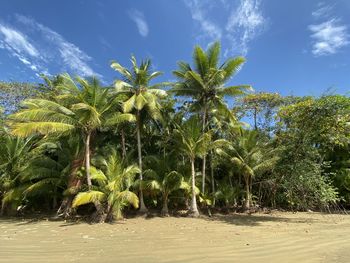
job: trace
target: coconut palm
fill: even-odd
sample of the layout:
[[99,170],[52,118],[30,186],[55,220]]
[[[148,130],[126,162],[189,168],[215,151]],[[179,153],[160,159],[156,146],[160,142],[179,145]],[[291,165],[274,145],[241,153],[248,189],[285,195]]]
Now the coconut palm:
[[140,172],[139,168],[136,165],[132,165],[125,168],[124,167],[122,162],[114,149],[109,153],[107,158],[100,156],[96,157],[93,161],[95,165],[102,169],[100,170],[94,167],[90,170],[92,171],[91,177],[94,183],[94,189],[89,191],[81,192],[77,194],[73,201],[73,207],[77,207],[89,203],[98,203],[105,207],[100,207],[99,215],[98,221],[109,221],[122,218],[122,209],[130,204],[136,208],[138,208],[139,201],[137,196],[130,189],[133,183],[136,174]]
[[[187,63],[182,61],[178,63],[178,69],[172,72],[178,79],[172,90],[175,95],[189,97],[193,100],[192,108],[202,114],[202,125],[203,133],[205,133],[207,125],[207,121],[209,112],[214,110],[227,117],[233,120],[234,116],[224,100],[224,97],[231,97],[243,95],[248,91],[252,89],[250,85],[224,86],[242,66],[246,59],[242,57],[229,58],[219,66],[219,59],[221,48],[219,42],[215,42],[205,51],[199,46],[195,46],[193,54],[193,62],[194,66],[192,67]],[[202,192],[206,191],[205,190],[206,164],[206,155],[204,155],[202,166]]]
[[196,157],[203,157],[207,152],[211,139],[211,133],[207,132],[203,134],[201,128],[199,124],[199,120],[197,116],[193,116],[188,120],[180,127],[180,126],[174,131],[176,135],[176,142],[180,150],[185,156],[189,158],[191,165],[191,185],[192,199],[190,209],[190,215],[195,217],[199,216],[199,212],[197,206],[196,194],[195,187],[196,189],[195,180],[195,161]]
[[173,153],[169,153],[165,155],[162,154],[158,156],[150,156],[146,159],[146,163],[149,169],[145,170],[145,174],[147,178],[144,183],[146,188],[152,191],[156,191],[161,193],[163,204],[161,212],[162,216],[169,216],[168,201],[169,203],[169,195],[173,192],[179,189],[183,186],[183,177],[176,169],[177,161],[176,157]]
[[276,152],[278,150],[270,148],[268,144],[261,141],[258,132],[251,130],[245,130],[241,129],[240,133],[236,140],[234,140],[227,150],[217,149],[216,152],[223,157],[231,161],[235,168],[235,172],[242,175],[244,177],[246,189],[245,208],[248,209],[250,208],[252,201],[251,188],[252,190],[252,184],[254,177],[258,175],[267,171],[272,170],[278,159]]
[[[128,99],[123,103],[123,111],[126,113],[134,113],[136,117],[137,148],[138,150],[138,160],[140,172],[140,180],[143,181],[142,162],[142,146],[141,141],[142,119],[141,115],[146,113],[150,115],[152,119],[158,120],[161,119],[159,99],[166,96],[166,92],[160,88],[166,85],[166,83],[151,84],[150,82],[155,78],[163,74],[159,71],[151,72],[151,61],[148,59],[142,62],[138,66],[135,56],[131,57],[132,68],[129,70],[115,61],[110,64],[112,68],[121,74],[123,80],[116,80],[115,83],[116,92],[127,95]],[[142,187],[140,189],[140,212],[148,212],[144,202]]]
[[88,187],[91,188],[90,167],[90,152],[91,138],[96,131],[103,126],[107,119],[110,124],[117,122],[121,119],[132,119],[133,117],[129,115],[120,115],[122,114],[113,115],[113,107],[116,101],[115,96],[110,96],[109,89],[102,87],[97,79],[93,77],[90,81],[77,77],[75,82],[67,73],[60,76],[62,80],[56,88],[59,89],[59,93],[54,100],[40,99],[29,99],[23,102],[24,109],[10,116],[10,124],[13,134],[24,137],[34,134],[53,135],[82,134],[85,145],[85,170]]
[[32,158],[28,160],[20,174],[20,181],[21,187],[25,186],[23,193],[24,198],[44,197],[48,201],[52,201],[52,207],[53,209],[57,208],[57,199],[62,197],[62,193],[67,189],[67,184],[70,173],[72,162],[72,153],[70,148],[68,148],[64,141],[47,141],[43,140],[43,141],[38,142],[36,148],[31,151],[34,153]]
[[19,189],[20,181],[20,174],[25,164],[29,157],[33,142],[32,138],[22,138],[13,136],[6,134],[0,142],[0,194],[2,197],[1,214],[5,212],[6,205],[12,202],[14,206],[18,206],[21,203],[22,199],[23,186]]

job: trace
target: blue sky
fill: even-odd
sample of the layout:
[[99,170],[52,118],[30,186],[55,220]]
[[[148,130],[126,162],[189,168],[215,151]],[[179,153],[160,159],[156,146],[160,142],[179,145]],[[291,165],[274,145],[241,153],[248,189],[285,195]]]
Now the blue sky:
[[234,84],[250,84],[258,91],[279,92],[283,94],[306,95],[319,95],[330,89],[342,94],[348,93],[350,70],[350,1],[346,0],[331,1],[303,0],[288,1],[274,0],[138,0],[131,1],[99,0],[63,0],[57,1],[36,0],[32,1],[20,0],[2,0],[0,11],[0,80],[11,80],[37,82],[41,80],[37,76],[41,73],[54,75],[63,72],[87,76],[93,74],[101,77],[105,83],[110,83],[118,76],[109,66],[110,60],[116,60],[124,65],[130,65],[129,60],[131,53],[140,59],[148,57],[152,59],[154,68],[165,72],[160,80],[174,80],[171,71],[176,68],[176,61],[182,60],[191,61],[193,46],[198,43],[204,47],[216,40],[221,40],[223,58],[240,55],[244,55],[248,60],[237,75],[230,82]]

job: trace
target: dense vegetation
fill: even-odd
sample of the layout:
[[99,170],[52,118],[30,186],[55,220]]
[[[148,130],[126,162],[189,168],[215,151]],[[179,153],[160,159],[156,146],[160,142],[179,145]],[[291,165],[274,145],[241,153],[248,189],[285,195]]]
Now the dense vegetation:
[[350,157],[349,144],[350,98],[339,95],[325,95],[318,98],[287,96],[271,93],[255,93],[249,85],[231,86],[227,84],[246,60],[241,57],[230,58],[220,63],[220,44],[216,43],[205,50],[196,45],[193,54],[193,63],[179,62],[173,73],[177,80],[173,83],[161,83],[156,81],[161,72],[153,72],[150,59],[138,63],[135,57],[131,57],[131,67],[125,67],[116,62],[111,62],[111,68],[117,72],[114,85],[104,87],[97,78],[84,79],[63,74],[52,78],[44,77],[44,84],[34,85],[15,83],[0,83],[1,114],[0,119],[0,197],[2,214],[11,214],[24,211],[55,210],[59,216],[68,217],[78,213],[89,213],[95,221],[109,221],[123,217],[123,210],[139,209],[142,213],[157,209],[165,216],[172,210],[187,209],[190,216],[198,216],[200,211],[207,213],[214,209],[225,211],[233,209],[255,209],[259,207],[269,207],[304,210],[309,209],[329,209],[350,204]]

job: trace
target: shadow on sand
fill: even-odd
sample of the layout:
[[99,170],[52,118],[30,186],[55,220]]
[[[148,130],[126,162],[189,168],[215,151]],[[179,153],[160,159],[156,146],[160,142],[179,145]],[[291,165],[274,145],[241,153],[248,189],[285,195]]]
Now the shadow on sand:
[[[310,217],[305,217],[299,218],[277,216],[272,214],[259,214],[232,213],[228,214],[215,214],[211,217],[204,215],[202,215],[197,219],[215,222],[219,222],[239,226],[258,226],[265,222],[295,223],[312,223],[318,220]],[[60,227],[66,227],[73,226],[79,224],[95,224],[90,222],[85,218],[75,218],[70,220],[66,220],[52,216],[42,216],[34,215],[36,216],[16,217],[0,217],[0,224],[7,224],[26,225],[35,224],[45,222],[58,222]],[[151,213],[147,215],[134,215],[126,217],[128,218],[134,218],[136,217],[143,218],[146,220],[151,220],[155,218],[161,218],[157,213]],[[124,224],[126,219],[118,221],[115,221],[109,224]],[[175,218],[179,218],[179,216],[175,216]]]
[[316,219],[306,217],[300,218],[284,217],[271,215],[261,214],[246,214],[242,213],[242,214],[235,213],[233,214],[224,215],[220,214],[216,214],[211,217],[207,217],[205,216],[200,218],[209,221],[213,221],[240,226],[258,226],[265,222],[296,223],[311,223],[317,221]]

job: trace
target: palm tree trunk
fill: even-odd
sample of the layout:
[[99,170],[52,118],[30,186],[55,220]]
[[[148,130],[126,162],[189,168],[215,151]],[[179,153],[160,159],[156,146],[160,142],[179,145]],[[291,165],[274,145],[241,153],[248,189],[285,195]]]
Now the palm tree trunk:
[[122,156],[124,160],[126,157],[126,150],[125,139],[125,135],[123,127],[121,130],[121,136],[122,152]]
[[254,115],[253,113],[254,117],[254,129],[257,130],[258,130],[257,123],[257,108],[254,109]]
[[166,193],[163,197],[163,206],[161,211],[161,215],[164,216],[169,216],[168,203],[168,196]]
[[52,209],[54,210],[57,206],[57,187],[55,187],[54,190],[53,198],[52,203]]
[[250,188],[249,181],[249,177],[247,177],[245,178],[246,184],[246,196],[245,205],[245,209],[250,209]]
[[[206,155],[203,156],[202,169],[202,192],[204,195],[205,190],[205,186],[206,172]],[[203,134],[205,133],[206,123],[206,121],[207,109],[205,104],[203,111],[203,121],[202,119],[203,125],[202,130]]]
[[202,169],[202,192],[204,195],[205,190],[205,186],[206,174],[206,155],[203,156]]
[[[77,173],[79,168],[83,165],[83,158],[77,158],[72,161],[71,168],[69,175],[68,183],[67,185],[67,189],[71,189],[73,187],[77,189],[79,189],[81,185],[81,179],[77,177]],[[57,212],[57,215],[66,218],[70,216],[72,211],[72,203],[74,195],[70,194],[69,195],[64,197],[60,206]]]
[[212,190],[213,200],[213,207],[214,207],[216,202],[215,195],[215,183],[214,174],[213,159],[213,153],[211,153],[210,163],[210,167],[211,181]]
[[138,154],[138,158],[140,173],[140,182],[141,180],[140,189],[140,194],[139,198],[140,202],[140,212],[145,213],[148,211],[147,208],[144,203],[143,193],[142,186],[143,177],[142,168],[142,160],[141,141],[141,129],[140,116],[140,112],[138,109],[137,114],[137,142]]
[[93,202],[96,209],[96,211],[92,216],[92,220],[95,222],[102,223],[106,221],[107,215],[104,210],[104,208],[100,201],[96,200],[97,201]]
[[190,215],[193,217],[197,217],[199,216],[199,212],[197,206],[196,196],[195,187],[195,162],[194,158],[191,158],[191,167],[192,177],[191,184],[192,198],[190,210]]
[[87,134],[85,142],[85,165],[87,181],[89,190],[90,190],[92,185],[90,173],[90,143],[91,133],[90,130]]

